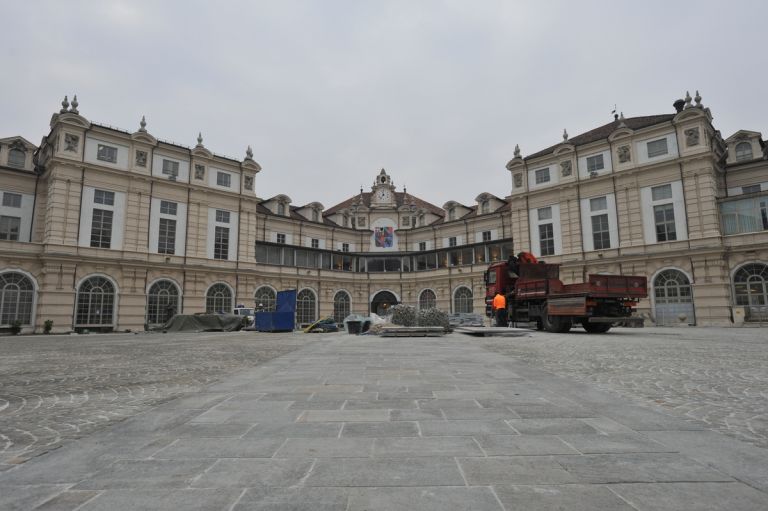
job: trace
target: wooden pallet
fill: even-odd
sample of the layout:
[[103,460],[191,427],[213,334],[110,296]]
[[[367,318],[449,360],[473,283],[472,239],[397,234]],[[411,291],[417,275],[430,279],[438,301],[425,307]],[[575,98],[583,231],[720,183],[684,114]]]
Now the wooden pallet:
[[412,327],[392,326],[382,327],[380,336],[385,337],[436,337],[445,335],[445,330],[441,327]]
[[492,327],[456,327],[454,331],[462,334],[481,337],[497,336],[512,337],[519,337],[528,335],[533,331],[532,329],[518,328]]

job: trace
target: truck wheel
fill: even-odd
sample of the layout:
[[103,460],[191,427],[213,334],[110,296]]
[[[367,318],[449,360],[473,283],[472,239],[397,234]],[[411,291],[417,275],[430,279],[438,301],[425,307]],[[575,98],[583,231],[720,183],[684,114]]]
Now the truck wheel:
[[572,323],[570,318],[559,316],[550,316],[548,313],[548,308],[546,304],[542,310],[542,323],[545,330],[552,333],[566,333],[571,329]]
[[581,323],[583,327],[587,333],[605,333],[609,331],[611,327],[611,323],[590,323],[586,320]]

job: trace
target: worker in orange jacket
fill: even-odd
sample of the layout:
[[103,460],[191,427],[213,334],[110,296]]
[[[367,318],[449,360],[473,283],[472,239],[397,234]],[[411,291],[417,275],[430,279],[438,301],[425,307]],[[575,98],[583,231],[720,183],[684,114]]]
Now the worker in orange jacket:
[[493,299],[492,303],[492,307],[494,311],[496,319],[496,325],[500,327],[504,327],[508,326],[507,317],[507,312],[506,299],[504,295],[498,292]]

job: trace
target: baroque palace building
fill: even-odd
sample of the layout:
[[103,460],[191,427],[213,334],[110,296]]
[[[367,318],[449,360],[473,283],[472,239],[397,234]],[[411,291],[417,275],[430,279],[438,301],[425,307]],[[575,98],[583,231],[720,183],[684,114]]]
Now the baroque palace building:
[[759,132],[740,131],[723,140],[698,94],[675,102],[669,114],[635,117],[617,116],[612,122],[571,138],[564,131],[562,143],[523,157],[518,146],[507,166],[512,187],[504,197],[482,192],[471,206],[448,200],[441,208],[398,189],[385,169],[376,174],[371,188],[327,209],[319,201],[296,207],[287,195],[259,198],[255,178],[261,170],[249,147],[243,161],[217,155],[206,148],[200,135],[194,148],[159,140],[147,131],[144,118],[134,133],[91,122],[79,113],[76,97],[54,114],[39,148],[18,135],[0,140],[0,329],[19,321],[26,332],[41,331],[47,319],[53,321],[53,332],[135,330],[162,324],[171,313],[228,312],[236,305],[274,307],[277,290],[297,289],[297,322],[304,325],[326,315],[341,320],[351,312],[381,312],[396,302],[453,312],[485,312],[483,273],[489,264],[524,250],[561,266],[561,278],[567,283],[580,281],[589,273],[648,275],[650,296],[638,306],[648,325],[726,325],[768,320],[768,152]]

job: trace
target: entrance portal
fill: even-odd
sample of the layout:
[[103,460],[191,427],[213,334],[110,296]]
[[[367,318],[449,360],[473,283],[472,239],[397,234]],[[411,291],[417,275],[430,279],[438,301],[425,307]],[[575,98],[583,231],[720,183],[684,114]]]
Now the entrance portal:
[[398,304],[398,300],[394,294],[388,291],[379,291],[374,297],[371,302],[371,312],[372,312],[380,316],[386,316],[394,305]]

